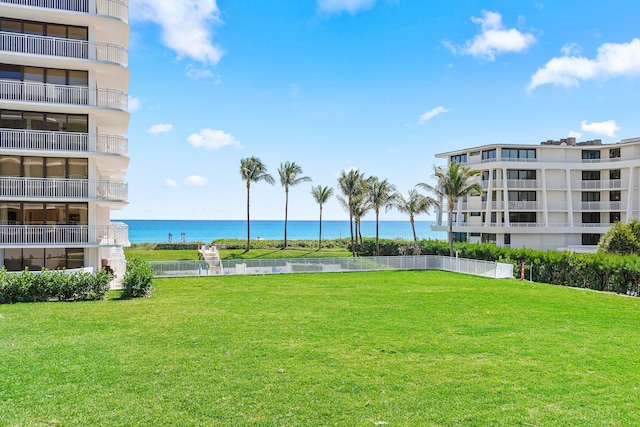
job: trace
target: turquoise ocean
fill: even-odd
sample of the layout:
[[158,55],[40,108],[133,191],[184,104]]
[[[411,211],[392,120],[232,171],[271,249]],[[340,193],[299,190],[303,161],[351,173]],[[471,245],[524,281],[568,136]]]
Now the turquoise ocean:
[[[159,243],[168,242],[170,233],[174,243],[180,242],[183,237],[185,242],[210,242],[216,239],[227,238],[233,238],[246,239],[247,228],[246,221],[238,220],[114,220],[126,223],[129,228],[129,242],[134,243]],[[257,220],[251,222],[251,239],[282,240],[284,231],[284,221],[278,221]],[[319,225],[317,221],[288,221],[287,238],[291,240],[297,240],[318,239]],[[401,238],[409,240],[413,239],[411,227],[409,221],[379,221],[379,237],[392,239]],[[322,239],[346,238],[350,237],[349,221],[323,221]],[[416,221],[415,226],[418,239],[446,239],[446,232],[431,231],[431,221]],[[362,237],[375,237],[375,221],[362,221]]]

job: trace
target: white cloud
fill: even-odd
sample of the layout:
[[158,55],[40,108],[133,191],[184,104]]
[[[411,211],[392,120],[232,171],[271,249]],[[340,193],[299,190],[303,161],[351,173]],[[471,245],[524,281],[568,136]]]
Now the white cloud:
[[595,122],[589,123],[585,120],[581,122],[581,130],[585,132],[590,132],[610,137],[616,137],[616,132],[620,130],[620,128],[613,119],[612,120],[601,122]]
[[575,55],[579,55],[580,54],[582,49],[580,45],[576,43],[566,43],[561,49],[562,54],[565,56]]
[[579,86],[582,81],[598,78],[608,78],[640,75],[640,39],[637,38],[628,43],[605,43],[599,47],[595,60],[580,56],[565,56],[553,58],[532,76],[528,89],[532,90],[541,85],[550,84],[567,87]]
[[137,97],[133,97],[129,96],[128,99],[128,110],[129,112],[133,112],[139,110],[141,107],[141,99]]
[[570,131],[568,136],[571,137],[578,139],[582,137],[583,134],[579,132],[574,131]]
[[445,113],[451,111],[441,106],[439,106],[427,112],[426,112],[420,116],[418,123],[419,124],[421,125],[430,120],[434,117],[440,114]]
[[200,133],[191,135],[186,139],[195,147],[203,147],[207,149],[217,150],[223,147],[231,146],[237,148],[242,148],[242,144],[231,135],[220,130],[216,130],[208,128],[200,131]]
[[329,13],[339,13],[343,11],[346,11],[352,15],[358,12],[372,8],[375,4],[377,0],[317,0],[318,6],[321,11]]
[[219,74],[217,74],[210,70],[205,68],[197,68],[191,64],[189,64],[186,69],[187,76],[193,80],[210,79],[215,79],[214,82],[218,86],[221,82],[221,78]]
[[179,59],[186,57],[202,63],[216,65],[224,53],[222,49],[212,42],[212,26],[221,24],[220,13],[215,0],[139,0],[131,2],[131,18],[146,21],[150,21],[160,26],[162,31],[162,40],[165,45],[177,53]]
[[[496,55],[503,53],[515,52],[519,52],[523,51],[536,42],[535,36],[530,33],[523,33],[514,28],[510,29],[506,29],[502,22],[502,17],[498,12],[482,11],[482,18],[472,17],[472,22],[481,26],[481,33],[477,35],[472,39],[466,41],[464,46],[456,46],[447,41],[443,43],[455,53],[465,54],[491,61],[495,60]],[[525,18],[519,17],[520,22]]]
[[195,175],[191,175],[184,179],[184,184],[192,186],[202,186],[206,185],[209,181],[205,178],[200,176]]
[[166,179],[164,184],[165,184],[166,187],[172,188],[176,188],[177,186],[177,182],[171,179]]
[[157,134],[166,133],[170,132],[173,128],[173,124],[157,124],[155,125],[150,127],[146,132],[146,133],[153,134]]

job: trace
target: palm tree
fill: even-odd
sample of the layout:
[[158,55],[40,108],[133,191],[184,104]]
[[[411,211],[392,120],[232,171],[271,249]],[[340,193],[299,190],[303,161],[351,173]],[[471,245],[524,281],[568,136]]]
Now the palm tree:
[[287,231],[288,209],[289,188],[304,182],[310,182],[312,179],[306,176],[300,177],[298,176],[303,173],[302,168],[294,162],[288,162],[288,161],[283,164],[281,163],[278,171],[280,178],[281,185],[284,187],[286,196],[285,209],[284,236],[284,242],[283,249],[287,247]]
[[323,204],[326,203],[333,193],[333,188],[326,186],[323,187],[318,185],[318,186],[312,188],[311,194],[315,200],[319,205],[320,209],[319,230],[319,243],[318,250],[322,249],[321,248],[322,234],[322,216]]
[[449,229],[448,236],[450,251],[450,256],[453,257],[453,238],[452,223],[454,204],[460,198],[476,194],[481,195],[483,192],[482,186],[478,183],[473,182],[475,177],[480,174],[480,170],[475,170],[470,167],[457,162],[451,161],[448,166],[434,166],[434,172],[433,177],[437,179],[437,186],[433,187],[425,183],[419,183],[417,186],[424,188],[435,194],[440,198],[446,199],[448,204],[448,217]]
[[352,169],[348,171],[342,171],[338,179],[339,187],[343,194],[346,198],[345,203],[349,212],[351,245],[352,256],[356,255],[355,249],[353,225],[354,211],[354,202],[355,198],[362,194],[363,190],[364,175],[358,169]]
[[406,197],[399,192],[395,193],[394,199],[394,203],[396,207],[400,212],[407,213],[412,227],[414,242],[414,255],[419,255],[419,249],[415,227],[415,216],[424,213],[428,213],[431,208],[437,206],[438,202],[434,198],[420,194],[415,188],[408,191],[408,197]]
[[354,233],[355,237],[356,248],[359,252],[362,246],[361,222],[361,218],[365,216],[372,207],[366,195],[363,190],[363,193],[359,194],[353,198],[352,205],[355,229]]
[[396,190],[394,186],[385,179],[381,181],[376,177],[370,177],[367,183],[367,194],[370,204],[374,210],[376,218],[375,234],[376,250],[376,256],[379,256],[379,217],[380,209],[384,207],[388,211],[393,205]]
[[272,185],[275,185],[275,180],[271,175],[267,173],[267,169],[263,162],[258,158],[252,156],[252,157],[241,159],[240,174],[242,178],[246,183],[247,195],[247,241],[245,251],[247,253],[250,249],[250,187],[252,182],[264,181]]

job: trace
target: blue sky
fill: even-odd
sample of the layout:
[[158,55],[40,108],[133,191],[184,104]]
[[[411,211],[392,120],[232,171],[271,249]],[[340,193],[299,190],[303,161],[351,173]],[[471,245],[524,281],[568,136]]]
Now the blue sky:
[[[130,206],[111,215],[123,219],[244,219],[246,215],[246,190],[239,174],[240,158],[258,156],[277,180],[277,166],[286,161],[297,162],[316,185],[336,186],[340,171],[356,167],[366,174],[388,179],[404,194],[418,182],[431,182],[433,164],[443,164],[434,154],[460,148],[493,143],[537,144],[543,140],[575,136],[580,140],[600,138],[607,144],[640,135],[640,32],[637,25],[640,3],[636,1],[535,1],[299,0],[130,0],[131,30],[129,65],[131,69],[129,147],[131,162],[126,176],[130,186]],[[284,219],[284,191],[278,182],[274,187],[262,182],[251,186],[252,219]],[[310,195],[310,183],[290,189],[289,219],[317,219],[318,207]],[[324,219],[347,219],[335,197],[324,208]],[[405,220],[403,215],[391,210],[382,219]]]

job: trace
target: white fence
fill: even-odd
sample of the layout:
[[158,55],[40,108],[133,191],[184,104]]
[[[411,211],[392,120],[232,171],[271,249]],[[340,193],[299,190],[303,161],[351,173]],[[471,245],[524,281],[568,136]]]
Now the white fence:
[[20,5],[55,9],[69,11],[97,14],[117,18],[128,23],[128,4],[120,0],[0,0],[0,3],[6,3]]
[[305,258],[283,259],[239,260],[226,260],[210,262],[202,261],[170,261],[148,262],[154,271],[155,277],[234,275],[241,274],[252,275],[305,273],[332,272],[352,272],[402,270],[441,270],[494,278],[513,278],[513,265],[493,262],[431,255],[424,256],[365,257],[355,258]]

